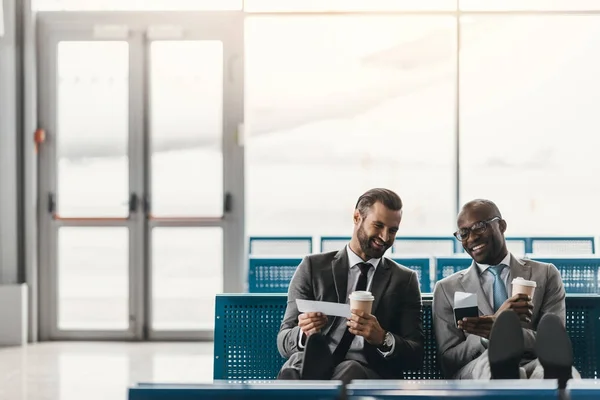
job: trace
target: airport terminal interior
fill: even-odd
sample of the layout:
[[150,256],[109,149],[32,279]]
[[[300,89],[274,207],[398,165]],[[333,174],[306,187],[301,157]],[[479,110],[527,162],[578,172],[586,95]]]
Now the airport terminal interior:
[[[402,219],[394,242],[385,255],[417,273],[422,299],[426,346],[425,365],[404,377],[432,381],[441,378],[431,320],[432,296],[437,281],[470,267],[472,259],[455,236],[459,209],[471,199],[489,199],[497,204],[507,225],[504,235],[511,255],[555,264],[566,290],[566,327],[573,345],[575,363],[592,397],[578,397],[575,385],[571,398],[600,398],[600,384],[592,395],[600,358],[600,161],[600,0],[0,0],[0,400],[126,400],[202,398],[135,392],[142,385],[203,385],[261,385],[274,379],[283,363],[276,341],[292,276],[306,255],[342,250],[353,235],[353,215],[358,197],[371,188],[390,188],[402,198]],[[340,398],[340,386],[314,386],[305,398]],[[539,390],[554,399],[556,389],[544,381]]]

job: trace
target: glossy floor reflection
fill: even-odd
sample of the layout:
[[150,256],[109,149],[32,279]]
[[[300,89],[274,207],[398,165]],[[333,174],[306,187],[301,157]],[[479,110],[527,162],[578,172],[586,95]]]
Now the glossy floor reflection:
[[24,347],[0,348],[0,400],[79,400],[83,398],[90,400],[127,400],[127,387],[140,382],[166,382],[199,383],[212,381],[213,361],[213,342],[188,343],[82,342],[48,342]]

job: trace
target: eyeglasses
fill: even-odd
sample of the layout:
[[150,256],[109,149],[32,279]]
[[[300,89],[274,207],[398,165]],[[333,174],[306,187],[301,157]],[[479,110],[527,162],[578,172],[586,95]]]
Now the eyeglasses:
[[469,228],[464,228],[460,229],[452,234],[460,241],[466,241],[469,237],[472,232],[479,235],[484,233],[487,229],[488,225],[492,222],[496,220],[500,220],[500,217],[497,216],[485,221],[481,221],[474,224]]

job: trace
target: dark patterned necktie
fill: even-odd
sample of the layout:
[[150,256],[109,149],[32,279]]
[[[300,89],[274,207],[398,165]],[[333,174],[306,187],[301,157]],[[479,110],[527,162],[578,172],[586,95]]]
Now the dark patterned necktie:
[[[343,361],[348,351],[355,336],[346,328],[343,336],[338,345],[333,353],[333,358],[336,365]],[[365,262],[357,264],[360,270],[360,275],[354,291],[365,291],[367,288],[368,276],[368,272],[373,265]]]

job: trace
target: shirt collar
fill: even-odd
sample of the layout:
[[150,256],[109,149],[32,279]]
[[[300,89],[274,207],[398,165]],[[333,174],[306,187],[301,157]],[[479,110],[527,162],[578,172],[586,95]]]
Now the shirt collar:
[[[357,266],[357,264],[365,262],[359,256],[354,253],[350,247],[349,243],[346,247],[348,256],[350,269],[351,269]],[[372,266],[373,265],[375,271],[381,259],[382,258],[373,258],[367,261],[368,264],[369,262]]]
[[[479,272],[480,275],[486,271],[490,266],[489,264],[481,264],[476,262]],[[510,265],[511,252],[507,252],[507,254],[503,260],[497,265],[502,264],[503,264],[507,266],[511,266]]]

